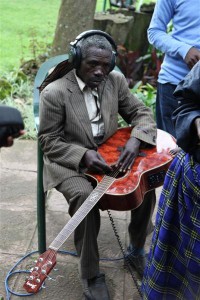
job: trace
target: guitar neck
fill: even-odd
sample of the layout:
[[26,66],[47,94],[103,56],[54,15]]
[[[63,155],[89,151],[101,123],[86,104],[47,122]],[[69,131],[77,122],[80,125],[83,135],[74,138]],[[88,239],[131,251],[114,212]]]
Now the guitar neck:
[[108,176],[104,176],[102,180],[87,198],[81,206],[60,232],[54,240],[50,245],[49,248],[58,251],[59,249],[68,238],[74,231],[81,222],[106,192],[108,188],[112,185],[115,180],[115,178]]

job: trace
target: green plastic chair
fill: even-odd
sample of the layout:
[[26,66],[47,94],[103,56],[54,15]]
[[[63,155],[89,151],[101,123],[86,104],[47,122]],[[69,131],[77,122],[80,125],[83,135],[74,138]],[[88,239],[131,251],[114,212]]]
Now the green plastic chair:
[[[40,254],[46,251],[46,214],[45,210],[46,200],[46,193],[44,193],[43,184],[43,154],[40,145],[38,141],[37,150],[37,214],[38,236],[38,250]],[[35,126],[38,133],[39,121],[39,107],[40,93],[38,88],[42,83],[49,73],[52,68],[55,67],[64,60],[68,59],[68,55],[66,53],[65,55],[61,55],[51,58],[42,64],[37,73],[35,78],[34,85],[34,90],[33,99]],[[121,72],[119,68],[115,65],[115,70]]]
[[[37,156],[37,213],[38,235],[38,249],[41,254],[46,250],[46,226],[45,201],[46,195],[43,188],[43,154],[39,143],[38,141]],[[34,83],[34,92],[33,96],[34,104],[34,112],[35,126],[38,133],[39,121],[39,101],[40,97],[38,88],[42,83],[47,76],[49,72],[49,70],[68,58],[67,54],[63,55],[59,55],[49,59],[41,65],[36,75]]]

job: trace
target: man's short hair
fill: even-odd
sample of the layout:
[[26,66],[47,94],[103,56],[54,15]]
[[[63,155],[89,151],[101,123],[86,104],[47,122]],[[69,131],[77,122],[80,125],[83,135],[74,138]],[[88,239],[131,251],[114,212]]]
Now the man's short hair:
[[82,39],[79,42],[78,40],[77,46],[79,46],[81,50],[82,59],[83,57],[84,59],[87,55],[88,49],[92,47],[94,47],[107,50],[111,52],[112,53],[113,48],[109,41],[106,38],[106,37],[96,34],[95,34]]

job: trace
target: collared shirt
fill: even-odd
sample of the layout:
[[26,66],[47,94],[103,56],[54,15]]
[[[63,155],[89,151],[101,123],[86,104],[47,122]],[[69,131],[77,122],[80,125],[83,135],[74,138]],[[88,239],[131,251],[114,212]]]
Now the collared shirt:
[[[169,83],[177,85],[186,75],[190,71],[184,60],[186,55],[192,46],[200,50],[200,0],[157,0],[152,19],[148,31],[148,38],[150,43],[165,54],[165,57],[159,73],[158,83]],[[173,29],[171,34],[167,34],[167,26],[172,19]]]
[[104,124],[100,109],[100,105],[97,89],[92,89],[85,84],[76,74],[76,72],[75,71],[75,76],[77,80],[78,85],[81,91],[83,92],[84,98],[86,105],[90,121],[91,121],[91,125],[94,138],[95,137],[97,137],[101,138],[104,134]]

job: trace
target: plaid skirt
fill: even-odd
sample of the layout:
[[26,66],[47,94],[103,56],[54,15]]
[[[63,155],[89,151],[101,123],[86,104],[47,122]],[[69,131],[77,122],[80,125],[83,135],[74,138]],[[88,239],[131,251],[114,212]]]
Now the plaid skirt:
[[173,300],[177,299],[186,300],[195,300],[200,299],[200,164],[195,163],[192,156],[181,151],[174,159],[166,175],[161,195],[159,202],[155,228],[148,260],[143,279],[142,286],[143,299],[154,300]]

